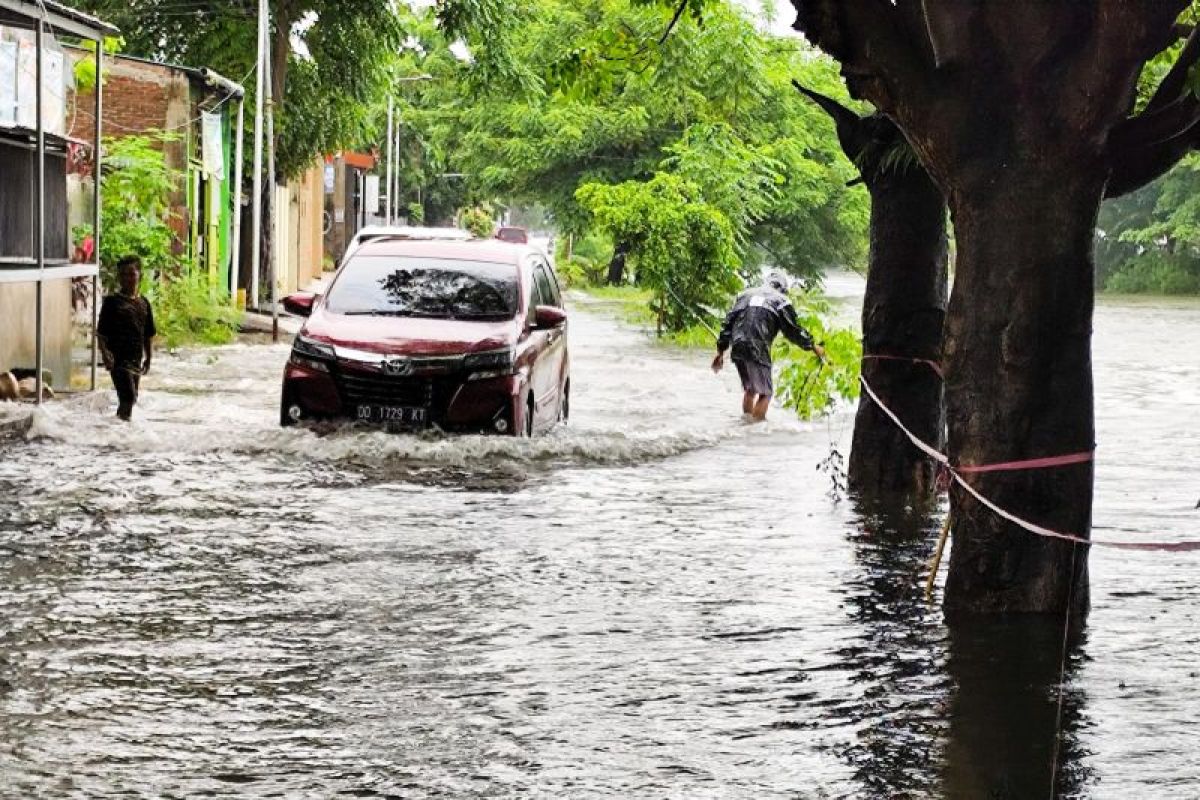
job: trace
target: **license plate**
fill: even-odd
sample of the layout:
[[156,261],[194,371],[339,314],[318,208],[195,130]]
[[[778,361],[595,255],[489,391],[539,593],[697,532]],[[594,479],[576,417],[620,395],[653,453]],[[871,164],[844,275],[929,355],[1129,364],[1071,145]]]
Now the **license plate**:
[[390,428],[410,428],[423,427],[427,421],[427,409],[423,407],[412,407],[369,405],[358,405],[357,410],[357,420],[364,423],[384,425]]

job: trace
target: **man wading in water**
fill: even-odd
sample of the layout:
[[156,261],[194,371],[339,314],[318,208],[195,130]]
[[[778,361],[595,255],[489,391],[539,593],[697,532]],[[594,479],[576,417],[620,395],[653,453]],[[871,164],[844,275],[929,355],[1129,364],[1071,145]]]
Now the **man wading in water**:
[[110,373],[119,401],[117,415],[120,419],[129,421],[138,398],[141,377],[150,371],[153,341],[156,331],[152,309],[147,299],[139,295],[141,262],[137,257],[129,256],[118,261],[120,294],[105,296],[99,317],[97,335],[104,364]]
[[738,371],[744,391],[743,412],[757,421],[765,420],[773,392],[771,348],[775,338],[780,332],[797,346],[812,351],[823,360],[826,351],[798,323],[795,312],[787,296],[788,280],[782,273],[774,272],[768,276],[766,285],[743,292],[726,318],[718,339],[718,352],[712,364],[713,372],[723,369],[725,352],[732,347],[732,359]]

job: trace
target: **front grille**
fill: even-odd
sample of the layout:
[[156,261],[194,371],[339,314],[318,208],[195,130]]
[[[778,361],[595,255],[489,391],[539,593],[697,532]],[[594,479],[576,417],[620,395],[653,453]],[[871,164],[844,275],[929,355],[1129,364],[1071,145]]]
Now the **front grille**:
[[337,380],[344,404],[351,407],[363,404],[372,404],[396,406],[430,406],[433,399],[433,382],[430,378],[416,377],[397,377],[340,370]]
[[429,376],[388,376],[378,372],[350,368],[343,362],[338,364],[334,376],[341,398],[344,413],[354,419],[359,405],[373,405],[411,407],[424,407],[428,409],[430,422],[443,425],[450,402],[466,378],[466,374],[462,372]]

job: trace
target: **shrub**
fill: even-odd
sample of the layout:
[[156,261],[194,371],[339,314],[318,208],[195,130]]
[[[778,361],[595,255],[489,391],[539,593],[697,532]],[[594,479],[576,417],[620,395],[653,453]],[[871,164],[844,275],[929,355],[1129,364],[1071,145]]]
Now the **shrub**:
[[603,284],[606,276],[607,263],[598,263],[584,256],[576,255],[569,258],[562,258],[557,263],[557,270],[559,275],[568,286],[579,287],[597,286]]
[[668,332],[679,331],[694,323],[698,314],[709,312],[706,306],[723,303],[737,287],[734,232],[729,220],[720,210],[704,201],[695,185],[668,173],[658,173],[648,181],[629,181],[615,185],[588,183],[578,189],[574,195],[582,207],[592,214],[596,226],[612,240],[624,243],[628,248],[629,262],[635,271],[638,284],[655,292],[654,305],[660,326]]
[[145,273],[159,273],[177,269],[176,238],[170,226],[170,194],[182,178],[180,173],[169,168],[160,147],[173,138],[164,134],[105,139],[105,167],[102,179],[102,231],[100,257],[105,290],[114,291],[117,285],[115,266],[120,259],[130,254],[140,256]]
[[485,208],[481,206],[462,209],[458,216],[458,225],[478,238],[489,238],[494,234],[495,224],[492,214]]
[[[241,315],[231,306],[227,292],[211,287],[206,270],[190,269],[175,255],[176,239],[170,224],[170,194],[183,175],[167,166],[161,146],[173,137],[161,134],[105,140],[107,157],[102,182],[102,231],[100,256],[104,288],[110,292],[117,290],[116,263],[128,254],[140,257],[143,267],[142,290],[153,305],[159,336],[169,349],[187,344],[223,344],[235,339]],[[91,231],[79,229],[77,236]]]
[[1200,262],[1166,253],[1153,251],[1125,261],[1106,281],[1105,290],[1109,292],[1134,294],[1141,293],[1175,295],[1200,293]]
[[184,270],[179,272],[151,276],[146,283],[145,294],[152,304],[160,340],[169,348],[192,344],[227,344],[236,338],[242,313],[233,307],[226,292],[215,291],[211,288],[206,273]]

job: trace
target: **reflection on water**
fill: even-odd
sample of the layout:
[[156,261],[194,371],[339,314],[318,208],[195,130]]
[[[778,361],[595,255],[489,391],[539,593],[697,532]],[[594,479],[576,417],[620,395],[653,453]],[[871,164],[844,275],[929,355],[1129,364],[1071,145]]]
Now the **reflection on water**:
[[847,751],[857,769],[856,777],[873,797],[937,796],[942,739],[945,728],[945,697],[948,687],[945,677],[941,615],[936,606],[925,600],[925,586],[930,560],[940,529],[940,520],[923,509],[866,506],[857,500],[858,525],[851,537],[857,570],[845,587],[849,618],[861,627],[863,639],[841,653],[857,672],[856,680],[866,688],[850,712],[861,726],[858,744]]
[[[1065,634],[1063,622],[1050,619],[1025,619],[954,625],[949,634],[948,671],[954,686],[949,707],[949,728],[945,755],[943,792],[946,797],[1007,799],[1078,796],[1087,772],[1080,759],[1080,744],[1077,732],[1086,698],[1071,682],[1081,656],[1078,632]],[[1065,678],[1060,698],[1060,675]]]
[[[846,452],[849,417],[809,426],[779,415],[765,427],[741,424],[735,376],[711,377],[706,356],[658,348],[599,316],[580,312],[572,322],[574,419],[570,429],[533,442],[479,437],[453,439],[342,431],[324,436],[276,427],[278,381],[288,348],[243,345],[158,360],[134,426],[113,422],[111,394],[53,404],[38,415],[33,438],[0,448],[0,797],[779,797],[1049,797],[1064,633],[1057,621],[980,624],[948,630],[923,590],[940,515],[836,504],[827,497],[828,478],[813,468],[836,446]],[[1194,797],[1197,663],[1200,653],[1195,555],[1097,552],[1091,558],[1093,609],[1086,635],[1069,642],[1057,791],[1063,798]],[[1200,367],[1191,350],[1200,338],[1200,307],[1100,307],[1096,334],[1099,435],[1097,524],[1110,537],[1195,538]]]

